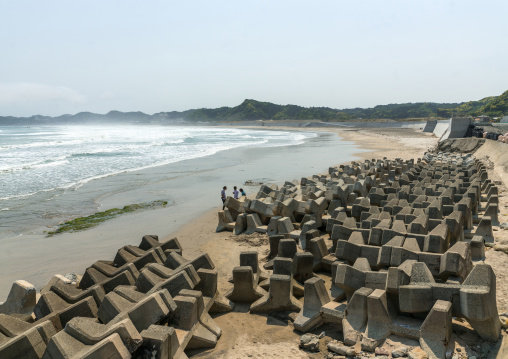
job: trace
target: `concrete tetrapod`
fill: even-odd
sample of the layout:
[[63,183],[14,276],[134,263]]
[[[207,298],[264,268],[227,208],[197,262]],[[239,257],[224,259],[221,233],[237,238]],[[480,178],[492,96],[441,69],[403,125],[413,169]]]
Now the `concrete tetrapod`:
[[[293,296],[297,297],[302,297],[304,294],[304,287],[292,277],[293,266],[293,262],[290,258],[276,257],[273,262],[274,263],[273,268],[273,274],[286,275],[291,276]],[[268,278],[258,285],[265,290],[269,290],[270,284],[270,279]]]
[[304,302],[303,307],[294,322],[295,329],[301,332],[305,333],[322,322],[321,307],[331,301],[330,297],[325,286],[323,279],[315,277],[304,282]]
[[183,352],[183,349],[190,349],[211,348],[215,347],[217,340],[217,335],[201,324],[199,315],[200,311],[199,299],[194,296],[183,296],[179,295],[174,298],[177,307],[175,314],[171,322],[175,329],[183,331],[182,339],[180,341],[180,347],[177,352]]
[[218,290],[218,271],[209,269],[200,268],[197,273],[200,279],[199,283],[195,289],[202,292],[203,296],[208,297],[213,301],[212,305],[210,306],[209,313],[224,313],[232,311],[234,308],[234,303],[225,298]]
[[419,341],[421,346],[429,356],[430,359],[445,359],[447,348],[451,338],[452,332],[452,303],[448,301],[437,300],[421,327]]
[[131,354],[140,347],[142,343],[142,338],[130,319],[125,319],[118,322],[107,325],[98,323],[96,319],[88,318],[76,317],[69,321],[64,329],[65,332],[86,345],[94,345],[114,333],[117,333],[128,350]]
[[368,313],[367,307],[368,297],[373,291],[372,289],[363,287],[354,292],[346,307],[344,319],[342,320],[342,324],[344,336],[344,343],[347,345],[354,345],[358,342],[367,323]]
[[56,334],[56,330],[50,321],[44,321],[37,325],[33,325],[6,315],[0,313],[0,323],[3,339],[0,343],[0,358],[5,359],[17,359],[21,358],[34,359],[39,359],[43,357],[45,351],[50,338]]
[[222,332],[221,328],[218,326],[209,314],[205,307],[203,296],[201,292],[193,290],[182,290],[180,293],[181,296],[190,297],[196,298],[197,302],[197,312],[198,320],[200,323],[217,337],[217,339],[221,337]]
[[219,222],[217,228],[216,227],[216,232],[229,231],[233,231],[235,228],[236,223],[233,219],[229,210],[227,209],[218,212],[218,218]]
[[9,293],[6,301],[1,303],[0,304],[0,313],[5,314],[20,314],[29,315],[32,313],[33,309],[36,304],[36,291],[35,287],[31,284],[23,280],[19,280],[14,282]]
[[136,298],[127,296],[125,291],[123,292],[119,289],[115,289],[115,291],[108,294],[105,298],[98,310],[98,317],[102,323],[106,324],[111,322],[115,323],[126,318],[130,319],[138,331],[146,329],[153,324],[157,324],[164,321],[174,313],[176,309],[176,305],[168,291],[164,289],[149,295],[138,294]]
[[242,251],[240,254],[240,266],[249,266],[252,268],[254,276],[254,281],[258,283],[259,282],[269,278],[269,274],[261,270],[259,266],[258,257],[258,253],[255,251]]
[[292,274],[295,279],[296,280],[301,283],[305,283],[309,279],[315,276],[313,269],[313,261],[314,257],[312,253],[306,252],[299,252],[295,254],[292,263]]
[[376,289],[367,298],[367,305],[368,317],[366,330],[361,342],[361,348],[365,351],[374,351],[374,349],[382,343],[382,341],[391,334],[390,326],[397,315],[396,308],[393,307],[392,303],[388,300],[386,290]]
[[140,333],[144,343],[140,349],[141,355],[144,355],[143,358],[158,359],[187,359],[187,356],[182,352],[177,356],[177,351],[180,347],[177,335],[174,328],[165,326],[155,325],[151,325],[149,328],[144,330]]
[[50,291],[42,295],[34,309],[34,313],[37,319],[36,323],[41,323],[49,319],[57,331],[62,330],[69,321],[76,316],[96,318],[98,314],[98,309],[93,297],[87,297],[74,304],[69,304],[59,297],[54,293]]
[[453,297],[452,308],[453,316],[465,318],[477,333],[486,340],[497,341],[500,335],[501,329],[496,300],[496,280],[494,272],[488,264],[480,263],[476,264],[468,276],[462,284],[450,283],[436,283],[432,275],[424,263],[414,263],[412,267],[410,284],[399,286],[399,307],[402,312],[411,313],[419,313],[431,310],[436,300],[445,300]]
[[267,233],[268,228],[266,227],[268,226],[263,225],[262,222],[257,213],[254,213],[247,215],[246,219],[247,227],[245,231],[245,234],[252,234],[256,232],[261,233]]
[[63,330],[51,338],[45,353],[43,359],[105,359],[109,358],[122,359],[128,359],[132,357],[128,350],[124,345],[118,333],[114,333],[94,345],[86,345],[64,332]]
[[242,266],[233,268],[233,287],[225,296],[230,300],[234,302],[246,303],[250,303],[254,302],[262,297],[266,292],[262,288],[258,287],[258,284],[254,281],[254,277],[252,269],[250,266]]
[[281,275],[273,274],[270,278],[270,288],[269,292],[252,304],[250,308],[250,313],[262,313],[280,311],[288,310],[295,311],[300,311],[302,308],[302,304],[292,295],[292,277],[288,275]]

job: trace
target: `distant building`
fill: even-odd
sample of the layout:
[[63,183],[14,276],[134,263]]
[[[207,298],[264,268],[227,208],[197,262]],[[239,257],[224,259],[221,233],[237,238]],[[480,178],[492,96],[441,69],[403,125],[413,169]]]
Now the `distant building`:
[[475,120],[477,122],[489,122],[491,120],[490,116],[484,115],[480,115],[482,116],[478,116]]

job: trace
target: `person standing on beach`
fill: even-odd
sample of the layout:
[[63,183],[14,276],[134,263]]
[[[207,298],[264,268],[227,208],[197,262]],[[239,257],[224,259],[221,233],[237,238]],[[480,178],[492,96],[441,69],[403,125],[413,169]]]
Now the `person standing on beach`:
[[221,197],[223,204],[223,211],[225,208],[226,194],[227,186],[224,186],[222,191],[221,192]]
[[234,186],[234,188],[233,195],[235,199],[238,199],[239,197],[239,191],[238,191],[236,186]]

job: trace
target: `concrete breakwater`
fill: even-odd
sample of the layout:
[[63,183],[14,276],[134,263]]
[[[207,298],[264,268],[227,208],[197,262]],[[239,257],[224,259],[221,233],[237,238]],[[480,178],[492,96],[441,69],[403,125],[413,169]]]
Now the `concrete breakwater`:
[[[227,199],[226,210],[219,212],[218,231],[231,230],[236,234],[257,232],[269,234],[270,252],[264,270],[274,270],[270,277],[258,284],[257,277],[268,277],[257,265],[257,259],[241,263],[233,272],[234,289],[229,299],[237,297],[238,288],[246,288],[243,299],[252,302],[250,312],[290,310],[299,312],[293,324],[296,330],[305,333],[322,323],[333,323],[344,333],[344,344],[352,347],[360,345],[362,351],[373,352],[392,334],[417,340],[430,358],[445,358],[447,351],[454,347],[452,340],[452,317],[463,317],[482,339],[497,342],[502,331],[496,305],[496,277],[491,267],[484,263],[485,246],[494,244],[492,224],[498,221],[498,189],[487,177],[485,166],[470,155],[442,153],[428,154],[418,161],[374,160],[330,169],[328,174],[286,183],[281,187],[262,187],[255,200]],[[329,272],[331,286],[326,288],[323,281],[316,273]],[[304,296],[303,305],[294,299]]]

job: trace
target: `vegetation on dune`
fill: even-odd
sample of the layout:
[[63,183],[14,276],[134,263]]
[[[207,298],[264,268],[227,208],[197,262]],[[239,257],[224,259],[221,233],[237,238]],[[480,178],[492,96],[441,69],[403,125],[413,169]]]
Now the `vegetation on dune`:
[[127,205],[120,209],[119,208],[115,208],[102,212],[98,212],[92,215],[84,217],[80,217],[60,224],[55,231],[48,232],[48,236],[66,232],[72,232],[84,230],[94,227],[102,223],[119,215],[145,209],[150,209],[164,207],[169,203],[166,201],[158,200],[145,203]]

